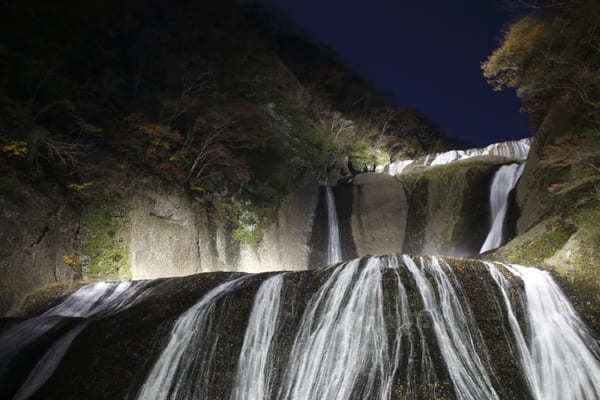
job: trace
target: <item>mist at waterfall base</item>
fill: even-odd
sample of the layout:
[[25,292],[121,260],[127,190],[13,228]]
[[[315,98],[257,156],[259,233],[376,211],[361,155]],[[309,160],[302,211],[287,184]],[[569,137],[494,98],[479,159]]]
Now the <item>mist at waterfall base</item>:
[[[520,266],[477,262],[453,265],[438,257],[382,256],[351,260],[336,267],[311,272],[320,283],[308,292],[305,305],[290,309],[289,299],[300,293],[301,272],[232,276],[216,284],[175,320],[163,348],[152,349],[138,374],[146,376],[138,387],[131,387],[127,398],[148,399],[396,399],[474,399],[481,400],[513,398],[543,400],[600,399],[600,349],[597,342],[548,273]],[[22,322],[2,332],[2,381],[5,388],[12,367],[24,360],[18,354],[38,345],[51,328],[76,317],[90,327],[142,303],[152,296],[155,286],[146,282],[134,284],[93,284],[86,286],[40,317]],[[223,363],[222,349],[231,345],[231,333],[221,327],[235,309],[227,306],[240,290],[256,287],[253,303],[236,358]],[[51,377],[51,373],[35,366],[26,378],[12,375],[22,386],[11,390],[8,398],[28,398]],[[58,365],[68,350],[73,328],[54,333],[51,347],[64,346],[54,365]],[[223,395],[214,394],[214,380],[224,375],[231,376]],[[479,299],[468,285],[473,278],[482,288],[483,298]],[[26,325],[43,327],[27,335],[21,334]],[[216,364],[230,365],[230,371],[216,370]],[[129,318],[145,318],[134,311]],[[44,355],[37,365],[44,364]]]

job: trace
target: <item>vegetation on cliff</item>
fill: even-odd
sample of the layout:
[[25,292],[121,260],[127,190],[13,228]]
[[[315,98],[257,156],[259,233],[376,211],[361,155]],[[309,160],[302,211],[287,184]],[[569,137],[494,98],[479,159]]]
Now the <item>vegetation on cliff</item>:
[[97,4],[27,0],[2,4],[0,16],[0,146],[1,172],[26,171],[32,182],[55,179],[64,187],[79,192],[75,201],[110,197],[135,176],[157,175],[175,184],[187,186],[200,203],[212,210],[223,202],[235,205],[238,216],[254,213],[253,224],[236,221],[237,238],[253,243],[260,239],[260,232],[254,232],[276,209],[290,182],[309,169],[322,177],[330,163],[350,155],[361,170],[381,156],[408,156],[446,148],[449,142],[438,128],[415,110],[394,106],[391,100],[366,79],[347,66],[333,50],[317,44],[276,11],[251,2],[242,4],[232,0],[213,2],[120,1],[110,0]]
[[551,168],[560,175],[556,185],[549,189],[556,191],[564,182],[600,173],[600,74],[598,68],[600,64],[600,4],[591,0],[570,0],[559,2],[543,0],[532,2],[523,2],[526,14],[508,27],[501,45],[482,65],[484,75],[495,90],[514,88],[522,101],[523,109],[528,114],[533,125],[540,130],[536,140],[543,142],[538,147],[541,156],[540,166]]
[[577,298],[580,311],[595,323],[600,309],[600,213],[600,37],[600,3],[592,0],[561,0],[517,1],[521,17],[509,26],[499,47],[482,65],[484,75],[496,90],[515,89],[522,102],[523,107],[537,131],[526,169],[516,197],[521,197],[521,234],[517,239],[488,257],[499,260],[530,265],[540,265],[558,272],[573,284],[569,290]]

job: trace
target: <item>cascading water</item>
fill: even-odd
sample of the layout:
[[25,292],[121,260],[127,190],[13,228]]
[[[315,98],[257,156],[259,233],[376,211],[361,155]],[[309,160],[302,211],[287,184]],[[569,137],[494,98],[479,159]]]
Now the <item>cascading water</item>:
[[588,399],[600,399],[600,346],[577,315],[567,299],[547,272],[515,265],[504,266],[513,274],[523,280],[525,288],[527,324],[530,330],[528,341],[516,318],[508,293],[511,285],[494,264],[485,263],[501,291],[508,314],[510,326],[518,348],[522,369],[534,399],[539,400]]
[[[413,276],[424,304],[424,311],[430,313],[436,337],[443,357],[455,387],[456,394],[458,399],[472,400],[479,399],[500,399],[493,387],[488,373],[477,351],[476,340],[480,335],[475,324],[472,320],[470,311],[465,312],[456,292],[452,281],[456,284],[455,280],[450,278],[452,271],[446,264],[446,273],[442,267],[442,261],[438,258],[420,259],[420,268],[409,256],[403,256],[404,261]],[[426,277],[426,273],[432,277],[437,286],[437,295],[431,283]]]
[[475,148],[464,150],[451,150],[443,153],[429,154],[420,158],[412,160],[402,160],[391,163],[387,165],[381,165],[377,167],[377,171],[385,171],[392,176],[400,174],[410,166],[411,168],[418,168],[433,167],[451,164],[458,161],[480,157],[492,156],[521,161],[526,161],[531,146],[532,138],[525,138],[519,140],[495,143],[491,144],[484,148]]
[[[337,269],[311,299],[304,314],[295,338],[285,376],[277,397],[279,399],[347,399],[351,398],[388,399],[391,393],[394,374],[399,361],[401,332],[397,332],[390,346],[385,326],[382,279],[383,268],[379,258],[371,258],[362,270],[358,270],[360,260],[354,260]],[[402,309],[397,311],[395,323],[400,327],[405,324],[408,313],[407,304],[402,301]],[[396,289],[404,297],[404,289],[398,279]]]
[[[587,400],[600,398],[600,348],[548,273],[531,268],[436,257],[382,256],[352,260],[334,267],[313,271],[260,276],[236,275],[223,283],[223,276],[211,275],[222,281],[176,320],[168,336],[153,337],[168,334],[162,327],[148,333],[149,343],[166,343],[147,376],[141,376],[154,356],[152,348],[137,347],[126,363],[134,371],[120,392],[112,392],[112,398],[169,399],[186,400],[228,397],[232,400],[361,399],[383,400],[448,398],[462,400],[518,399],[551,400]],[[90,351],[77,357],[65,357],[58,369],[66,377],[53,393],[53,375],[42,388],[33,377],[40,377],[42,383],[53,371],[32,369],[29,381],[14,398],[26,399],[40,387],[39,399],[105,398],[101,381],[92,376],[70,380],[68,372],[78,373],[76,363],[88,359],[95,349],[79,346],[76,351]],[[137,306],[137,299],[144,294],[136,284],[83,287],[79,302],[73,296],[47,314],[63,309],[65,314],[86,315],[100,309],[110,313]],[[80,331],[70,326],[45,353],[49,359],[62,352]],[[135,327],[135,319],[147,320],[152,307],[162,302],[152,295],[139,306],[147,313],[127,312],[128,324]],[[251,305],[238,308],[230,304],[247,298],[244,292],[262,280]],[[99,319],[85,327],[88,339],[105,320]],[[175,280],[178,285],[164,285],[176,291],[184,280],[205,280],[202,275]],[[245,330],[225,329],[230,318],[241,323]],[[88,381],[79,392],[73,392],[75,382]],[[106,362],[120,363],[121,353]],[[499,314],[505,325],[489,314]],[[10,375],[1,374],[0,383]]]
[[[117,311],[121,311],[133,305],[147,294],[151,281],[109,283],[103,282],[91,284],[84,286],[71,295],[64,301],[41,315],[16,325],[0,335],[0,376],[4,376],[9,368],[14,368],[15,359],[19,354],[26,352],[53,330],[59,328],[61,324],[70,319],[78,321],[75,326],[59,337],[55,343],[41,356],[13,398],[16,400],[27,399],[41,387],[57,368],[64,355],[73,341],[86,327],[93,320],[105,317]],[[5,392],[13,390],[4,388]]]
[[495,174],[492,183],[490,193],[490,199],[492,222],[490,230],[480,250],[481,253],[501,247],[503,238],[503,230],[504,222],[508,208],[508,200],[510,193],[516,185],[523,171],[525,164],[511,164],[502,166]]
[[241,286],[250,276],[246,275],[224,283],[211,290],[197,303],[180,316],[173,327],[170,340],[158,359],[145,382],[142,386],[137,398],[145,400],[176,399],[203,399],[208,398],[206,393],[209,383],[218,339],[218,335],[214,313],[217,301],[230,292]]
[[256,295],[253,308],[250,317],[238,363],[236,382],[232,392],[231,400],[246,400],[263,399],[271,392],[272,378],[272,369],[274,358],[272,342],[278,328],[281,294],[284,281],[284,274],[279,274],[264,281]]
[[340,238],[339,226],[337,214],[335,198],[331,186],[326,186],[326,199],[328,215],[328,236],[327,259],[327,265],[335,264],[342,260]]

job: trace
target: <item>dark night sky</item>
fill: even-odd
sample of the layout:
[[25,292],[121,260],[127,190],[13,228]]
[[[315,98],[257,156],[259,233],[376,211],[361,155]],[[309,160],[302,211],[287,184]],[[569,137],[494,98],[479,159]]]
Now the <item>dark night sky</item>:
[[318,42],[330,45],[351,65],[368,76],[382,89],[394,94],[397,104],[413,106],[423,112],[449,135],[470,141],[479,146],[494,142],[530,136],[526,117],[519,113],[520,103],[512,91],[494,92],[484,79],[479,65],[497,47],[502,26],[508,19],[507,12],[497,5],[497,0],[366,0],[262,0],[280,8]]

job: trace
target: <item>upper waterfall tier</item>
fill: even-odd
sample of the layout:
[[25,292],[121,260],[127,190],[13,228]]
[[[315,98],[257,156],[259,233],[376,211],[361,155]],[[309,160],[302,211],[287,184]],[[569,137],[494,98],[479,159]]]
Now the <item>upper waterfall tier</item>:
[[501,157],[513,160],[522,161],[526,161],[533,138],[525,138],[519,140],[494,143],[482,148],[475,148],[464,150],[453,150],[446,152],[428,155],[412,160],[400,160],[385,166],[379,166],[378,171],[382,172],[384,171],[391,175],[397,175],[409,168],[445,165],[453,162],[476,157],[484,157],[488,156]]
[[[0,378],[0,389],[6,398],[60,399],[107,398],[153,399],[229,399],[233,400],[366,399],[378,400],[425,399],[489,400],[494,399],[563,400],[596,399],[600,397],[600,347],[550,275],[537,269],[439,257],[380,256],[352,260],[333,267],[311,271],[247,275],[236,273],[213,273],[134,284],[129,288],[111,286],[104,296],[91,286],[69,299],[55,310],[83,310],[77,313],[51,314],[61,322],[47,334],[35,337],[12,358]],[[3,329],[0,334],[19,332],[24,325],[47,325],[44,319],[31,319]],[[52,371],[37,368],[54,357],[57,344],[63,347]],[[4,347],[0,360],[7,360]],[[95,308],[103,312],[89,314]]]
[[517,184],[520,177],[525,167],[525,163],[521,164],[515,164],[503,165],[495,174],[490,190],[490,203],[492,222],[489,232],[479,253],[482,253],[500,247],[503,243],[503,230],[505,219],[509,206],[509,196],[511,192]]

